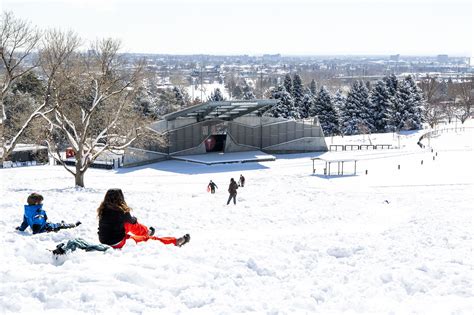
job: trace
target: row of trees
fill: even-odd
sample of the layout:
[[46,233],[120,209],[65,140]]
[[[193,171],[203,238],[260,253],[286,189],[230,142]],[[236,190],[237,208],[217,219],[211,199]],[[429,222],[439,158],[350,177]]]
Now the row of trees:
[[269,111],[272,116],[297,119],[317,116],[326,135],[334,135],[338,134],[349,135],[364,133],[418,129],[421,128],[424,101],[423,94],[414,81],[412,77],[409,76],[402,80],[398,80],[394,75],[388,76],[376,83],[373,87],[361,81],[354,81],[346,97],[339,91],[332,96],[324,85],[316,93],[316,85],[313,80],[307,88],[302,85],[300,77],[296,74],[293,79],[287,74],[283,84],[276,87],[272,93],[272,98],[279,100],[278,105]]
[[464,123],[466,119],[471,116],[474,96],[474,76],[470,76],[453,81],[452,79],[442,80],[435,76],[428,76],[421,80],[420,85],[424,93],[426,101],[425,110],[425,119],[428,124],[433,127],[445,118],[449,123],[455,118]]
[[[1,161],[6,160],[18,143],[39,140],[45,141],[53,157],[73,175],[77,186],[84,187],[84,174],[101,153],[107,150],[122,150],[147,132],[146,126],[147,121],[138,115],[134,107],[134,102],[144,80],[144,67],[142,62],[138,62],[131,67],[119,53],[120,41],[112,39],[98,40],[92,43],[87,51],[82,50],[82,40],[73,32],[63,32],[59,30],[39,30],[26,21],[17,18],[7,11],[1,15],[0,26],[1,92],[0,96],[1,118],[0,123]],[[75,153],[76,164],[72,168],[65,165],[59,153],[66,146],[72,147]]]

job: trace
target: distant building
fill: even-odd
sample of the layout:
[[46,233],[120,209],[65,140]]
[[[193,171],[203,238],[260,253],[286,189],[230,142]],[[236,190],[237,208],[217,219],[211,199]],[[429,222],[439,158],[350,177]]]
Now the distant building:
[[48,147],[44,146],[32,144],[18,144],[14,149],[10,155],[7,160],[3,161],[3,165],[0,165],[0,167],[7,167],[24,166],[31,165],[44,164],[48,162]]
[[440,63],[449,63],[449,58],[447,54],[439,54],[441,55],[437,55],[437,61]]
[[391,61],[395,61],[398,62],[400,58],[400,54],[395,54],[397,55],[390,55],[390,59]]
[[280,60],[281,58],[281,54],[264,54],[263,56],[263,60],[267,62],[276,62]]

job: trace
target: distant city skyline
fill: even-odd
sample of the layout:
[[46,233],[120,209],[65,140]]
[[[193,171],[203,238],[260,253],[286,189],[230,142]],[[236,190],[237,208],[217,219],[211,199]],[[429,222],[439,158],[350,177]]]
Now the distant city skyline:
[[415,56],[426,55],[435,56],[441,54],[469,57],[473,57],[473,3],[468,0],[365,0],[358,1],[342,0],[253,0],[228,1],[206,0],[11,0],[2,0],[0,9],[12,12],[17,17],[27,20],[41,28],[55,28],[74,31],[86,41],[107,37],[119,38],[123,43],[123,52],[167,54],[257,55],[268,54],[297,55],[391,55],[395,54]]

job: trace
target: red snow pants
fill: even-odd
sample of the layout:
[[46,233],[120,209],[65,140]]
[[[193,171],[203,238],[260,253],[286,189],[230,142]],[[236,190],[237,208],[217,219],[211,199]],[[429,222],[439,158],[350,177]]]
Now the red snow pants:
[[136,224],[125,223],[124,226],[126,235],[124,239],[119,243],[111,247],[117,249],[122,248],[125,244],[127,239],[131,238],[136,242],[148,241],[150,239],[159,241],[165,244],[171,244],[176,245],[176,237],[163,237],[149,236],[149,231],[147,227],[137,222]]

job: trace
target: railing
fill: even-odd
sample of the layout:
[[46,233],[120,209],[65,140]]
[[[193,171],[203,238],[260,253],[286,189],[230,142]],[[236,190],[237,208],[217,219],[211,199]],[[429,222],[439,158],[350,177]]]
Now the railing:
[[420,137],[418,141],[418,145],[423,148],[424,148],[424,145],[420,142],[426,138],[430,138],[444,133],[455,132],[465,132],[467,128],[468,129],[474,129],[474,127],[468,127],[460,126],[462,127],[448,128],[443,128],[430,131],[424,134]]
[[330,145],[329,147],[329,151],[345,151],[366,150],[374,150],[387,149],[391,149],[393,145],[387,144],[367,145],[368,144],[356,145],[351,144],[349,145]]

